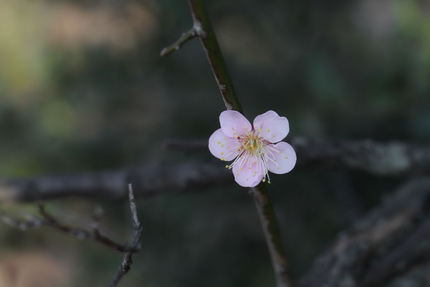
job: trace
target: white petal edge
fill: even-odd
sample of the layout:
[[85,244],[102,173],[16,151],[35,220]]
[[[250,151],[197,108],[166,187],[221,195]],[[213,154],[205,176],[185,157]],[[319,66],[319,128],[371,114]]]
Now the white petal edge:
[[237,137],[246,134],[252,130],[252,127],[250,123],[240,112],[232,110],[228,110],[222,112],[219,117],[220,124],[221,128],[225,135],[232,137]]
[[297,159],[296,153],[291,145],[285,142],[279,142],[279,143],[267,146],[266,149],[267,155],[272,159],[268,161],[267,166],[269,171],[276,174],[284,174],[290,172],[295,166]]
[[211,154],[220,159],[226,161],[230,161],[237,157],[239,144],[235,139],[227,136],[223,133],[222,129],[218,129],[210,136],[208,144],[209,150]]
[[276,143],[284,139],[288,135],[289,131],[289,123],[287,117],[280,117],[275,111],[269,110],[263,114],[259,115],[254,119],[253,124],[254,128],[258,133],[262,137],[266,140],[272,143]]
[[255,187],[261,182],[264,177],[264,170],[262,166],[261,160],[253,156],[243,155],[239,160],[238,164],[233,166],[233,173],[235,181],[242,187]]

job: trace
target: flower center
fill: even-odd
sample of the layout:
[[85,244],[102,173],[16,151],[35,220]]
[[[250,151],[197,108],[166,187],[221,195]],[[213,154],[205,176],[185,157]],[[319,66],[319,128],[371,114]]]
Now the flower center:
[[226,165],[226,168],[233,169],[234,165],[239,165],[241,172],[244,165],[248,164],[250,160],[254,161],[253,164],[258,164],[264,174],[262,181],[265,182],[267,177],[268,184],[270,181],[270,176],[269,178],[267,163],[270,158],[264,149],[267,144],[264,139],[259,136],[255,131],[251,131],[244,136],[238,137],[237,138],[240,144],[240,146],[238,150],[239,154],[231,165]]
[[252,131],[251,130],[244,138],[241,142],[242,142],[242,146],[241,147],[246,153],[251,154],[255,156],[260,156],[263,150],[264,144],[263,140],[257,135]]

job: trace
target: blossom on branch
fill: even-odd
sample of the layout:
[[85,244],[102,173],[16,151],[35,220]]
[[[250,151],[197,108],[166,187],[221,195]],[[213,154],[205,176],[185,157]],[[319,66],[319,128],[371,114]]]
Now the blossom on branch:
[[235,180],[240,186],[247,187],[253,187],[259,184],[261,181],[270,183],[269,171],[276,174],[282,174],[290,172],[294,167],[296,163],[296,153],[290,144],[282,141],[287,135],[289,131],[289,123],[286,117],[280,117],[275,111],[269,111],[256,117],[252,124],[239,112],[232,110],[222,111],[219,118],[221,128],[215,131],[209,138],[209,151],[216,157],[224,161],[233,161],[227,168],[232,169]]

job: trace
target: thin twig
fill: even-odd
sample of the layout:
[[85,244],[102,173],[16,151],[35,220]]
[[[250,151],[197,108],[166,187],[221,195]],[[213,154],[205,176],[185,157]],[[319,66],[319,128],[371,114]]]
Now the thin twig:
[[[220,48],[209,17],[202,0],[188,0],[193,20],[193,26],[199,38],[204,49],[220,91],[226,108],[236,110],[242,112],[242,108],[237,96]],[[260,218],[272,259],[273,266],[276,276],[278,287],[288,287],[292,286],[290,278],[285,267],[287,260],[281,245],[281,241],[277,226],[276,218],[267,193],[264,189],[263,184],[261,184],[252,190],[251,194],[255,197],[254,198]],[[284,267],[280,268],[279,262],[285,262]],[[261,201],[262,197],[265,200]]]
[[139,249],[134,246],[121,244],[101,233],[98,228],[94,228],[91,230],[79,227],[75,227],[61,222],[46,210],[45,206],[42,204],[38,204],[40,217],[34,216],[28,216],[31,218],[23,219],[14,218],[5,214],[4,212],[0,211],[0,217],[5,224],[23,231],[27,231],[32,229],[36,229],[44,227],[48,227],[66,234],[81,240],[84,239],[89,239],[120,252],[137,252]]
[[123,260],[109,286],[116,286],[121,279],[131,268],[133,254],[140,250],[140,246],[139,242],[142,234],[142,226],[138,218],[136,205],[132,185],[129,183],[129,201],[133,227],[133,233],[131,243],[127,245],[119,243],[102,234],[99,230],[99,222],[102,211],[99,209],[95,211],[94,218],[94,222],[92,225],[92,230],[78,227],[73,227],[67,224],[61,222],[53,215],[47,211],[44,205],[40,203],[38,204],[40,217],[32,216],[28,219],[18,219],[7,215],[2,211],[0,209],[0,218],[5,224],[23,231],[44,227],[49,227],[61,232],[72,236],[78,239],[91,239],[101,244],[118,251],[125,253]]
[[[137,214],[137,210],[133,191],[132,184],[128,184],[129,194],[129,200],[131,213],[132,217],[133,233],[130,246],[136,249],[140,249],[140,244],[139,244],[142,234],[143,228],[140,222]],[[127,252],[124,256],[122,262],[109,285],[111,287],[117,286],[119,282],[126,273],[130,270],[132,263],[132,257],[135,252]]]
[[160,53],[160,56],[165,56],[172,53],[173,52],[179,50],[181,47],[183,45],[190,40],[197,36],[197,34],[194,28],[194,27],[188,31],[182,34],[180,38],[172,44],[167,47],[163,48]]

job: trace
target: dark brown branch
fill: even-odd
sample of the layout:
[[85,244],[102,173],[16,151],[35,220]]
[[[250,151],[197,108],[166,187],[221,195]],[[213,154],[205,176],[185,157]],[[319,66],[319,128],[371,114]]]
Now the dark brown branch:
[[133,255],[140,250],[140,241],[143,229],[138,217],[134,194],[131,184],[129,184],[129,200],[133,229],[133,233],[131,241],[129,245],[119,243],[102,234],[99,230],[98,224],[101,214],[100,210],[96,210],[94,217],[96,221],[93,225],[92,230],[79,227],[74,227],[61,222],[46,210],[45,206],[43,204],[39,204],[39,209],[40,217],[32,216],[28,219],[19,219],[8,216],[2,211],[0,211],[0,218],[5,224],[23,231],[45,227],[49,227],[60,232],[70,235],[78,239],[89,239],[115,250],[125,253],[121,264],[115,274],[109,286],[112,287],[117,286],[119,282],[123,277],[131,268]]
[[251,188],[250,192],[253,196],[259,217],[271,257],[272,263],[275,270],[276,281],[278,282],[278,286],[292,286],[289,276],[289,270],[287,262],[284,255],[284,251],[280,239],[280,231],[276,219],[274,218],[275,214],[267,191],[263,184],[258,190],[255,188]]
[[424,278],[429,270],[421,267],[427,266],[430,262],[430,179],[421,179],[412,182],[404,186],[389,199],[361,220],[350,230],[341,234],[338,240],[321,256],[315,262],[312,268],[300,282],[299,287],[339,287],[343,286],[358,287],[373,287],[387,286],[396,280],[410,278],[419,274]]
[[242,109],[234,88],[231,78],[226,65],[214,31],[209,17],[206,11],[204,4],[202,0],[188,0],[189,5],[193,20],[193,27],[197,34],[201,42],[203,49],[204,49],[217,84],[226,108],[236,110],[242,112]]
[[296,149],[298,154],[299,164],[305,164],[310,167],[314,164],[327,166],[337,168],[347,168],[364,171],[376,175],[391,175],[395,176],[430,172],[430,147],[398,142],[381,143],[370,140],[361,140],[357,141],[347,140],[330,141],[320,140],[314,140],[296,137],[292,139],[292,143]]
[[[294,147],[298,156],[298,168],[305,167],[317,167],[321,166],[335,168],[345,168],[364,171],[376,175],[405,175],[430,172],[430,147],[402,142],[393,142],[383,143],[370,140],[315,140],[302,137],[295,137],[288,139]],[[207,139],[202,140],[170,140],[165,143],[166,148],[184,150],[188,152],[201,150],[207,152]]]
[[128,182],[133,182],[137,197],[148,196],[161,193],[174,192],[178,193],[193,190],[200,190],[211,187],[233,183],[231,174],[218,162],[192,160],[178,163],[155,163],[136,168],[120,169],[115,171],[93,172],[71,175],[43,176],[25,179],[8,179],[0,180],[0,201],[36,201],[73,196],[79,196],[106,199],[127,199],[127,192],[126,187]]
[[[201,42],[202,46],[205,51],[226,108],[236,110],[242,113],[242,108],[237,96],[220,48],[208,14],[202,0],[188,0],[193,20],[193,26]],[[266,235],[266,240],[269,248],[278,287],[287,287],[292,285],[286,268],[280,268],[278,263],[282,261],[286,263],[286,257],[283,251],[282,244],[278,230],[269,227],[277,226],[276,216],[275,215],[263,183],[252,189],[251,193],[257,206],[258,212],[263,229]],[[260,201],[264,197],[264,202]]]
[[194,27],[188,31],[182,34],[180,38],[175,42],[169,46],[165,48],[164,47],[160,53],[160,56],[165,56],[172,53],[173,52],[179,50],[181,47],[183,45],[190,40],[197,36],[197,34],[194,28]]
[[[223,165],[216,161],[199,161],[195,160],[178,163],[158,163],[150,164],[137,168],[121,169],[114,171],[96,172],[62,176],[43,176],[25,179],[6,179],[0,180],[0,201],[12,200],[17,201],[35,201],[73,196],[80,196],[107,199],[125,199],[127,191],[125,187],[128,181],[134,182],[137,197],[169,192],[182,192],[229,184],[233,183],[231,172],[225,169]],[[325,167],[360,170],[376,175],[405,175],[430,172],[430,147],[421,146],[399,142],[385,143],[380,143],[368,140],[356,141],[332,141],[312,140],[301,137],[295,137],[290,140],[298,155],[298,162],[297,169],[304,168]],[[171,140],[165,143],[167,148],[186,150],[187,152],[199,150],[207,152],[207,139],[202,140]]]
[[[129,199],[131,214],[132,219],[133,233],[131,241],[130,246],[135,249],[140,249],[140,244],[139,244],[142,234],[143,228],[138,218],[137,211],[133,189],[130,183],[128,187],[129,189]],[[122,262],[112,280],[109,287],[117,286],[119,282],[123,277],[130,270],[132,263],[132,259],[134,252],[130,251],[125,254]]]
[[47,211],[43,204],[39,204],[39,209],[40,217],[32,216],[28,219],[20,219],[11,217],[0,211],[0,217],[5,224],[23,231],[45,227],[48,227],[61,232],[72,236],[78,239],[89,239],[120,252],[135,252],[139,250],[134,246],[130,246],[119,243],[112,239],[101,233],[98,228],[94,228],[91,230],[79,227],[75,227],[67,224],[60,221]]

